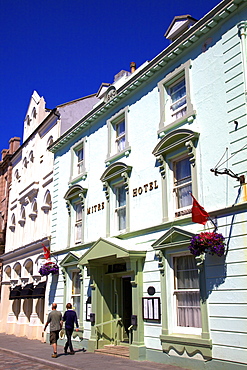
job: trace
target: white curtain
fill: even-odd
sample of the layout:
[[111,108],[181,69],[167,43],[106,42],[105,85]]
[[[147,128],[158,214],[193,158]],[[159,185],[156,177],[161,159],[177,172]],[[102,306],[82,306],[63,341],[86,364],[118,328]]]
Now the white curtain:
[[175,257],[175,267],[176,281],[175,292],[177,303],[177,325],[185,327],[201,327],[200,297],[199,290],[199,282],[198,271],[195,262],[194,256],[187,256]]

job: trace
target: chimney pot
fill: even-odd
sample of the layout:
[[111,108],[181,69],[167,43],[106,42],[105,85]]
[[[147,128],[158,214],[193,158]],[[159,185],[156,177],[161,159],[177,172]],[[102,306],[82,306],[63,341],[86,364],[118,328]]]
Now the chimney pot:
[[132,74],[136,69],[136,63],[135,62],[131,62],[130,65],[130,70]]

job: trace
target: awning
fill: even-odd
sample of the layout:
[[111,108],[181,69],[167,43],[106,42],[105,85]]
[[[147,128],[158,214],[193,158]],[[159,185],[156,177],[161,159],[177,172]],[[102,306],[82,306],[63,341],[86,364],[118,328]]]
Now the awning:
[[33,283],[29,283],[31,284],[26,284],[22,289],[20,293],[20,298],[23,299],[28,299],[32,298],[33,288]]
[[20,297],[20,293],[22,289],[21,285],[17,285],[19,286],[16,286],[12,289],[10,289],[10,293],[9,298],[11,300],[18,299],[22,298]]
[[41,282],[35,287],[34,288],[32,294],[32,298],[45,298],[46,281],[42,282]]

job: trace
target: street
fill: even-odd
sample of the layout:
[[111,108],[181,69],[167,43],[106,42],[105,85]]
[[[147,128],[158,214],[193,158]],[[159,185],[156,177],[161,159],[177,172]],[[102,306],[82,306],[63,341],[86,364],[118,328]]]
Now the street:
[[32,340],[22,337],[0,333],[0,370],[10,370],[14,369],[23,370],[50,370],[55,369],[68,370],[66,369],[75,370],[97,370],[101,368],[109,370],[149,370],[154,367],[157,370],[184,370],[185,368],[174,366],[171,364],[163,364],[146,361],[134,361],[127,358],[120,357],[109,355],[90,353],[83,348],[75,348],[75,355],[73,356],[63,354],[63,346],[59,345],[58,348],[58,358],[51,358],[52,348],[48,343],[43,343],[37,340]]
[[28,358],[25,358],[16,354],[12,354],[4,352],[0,350],[0,369],[3,370],[9,370],[13,369],[26,370],[30,369],[30,370],[35,368],[37,370],[51,370],[56,368],[56,365],[53,367],[42,364],[37,362],[33,360],[29,360]]

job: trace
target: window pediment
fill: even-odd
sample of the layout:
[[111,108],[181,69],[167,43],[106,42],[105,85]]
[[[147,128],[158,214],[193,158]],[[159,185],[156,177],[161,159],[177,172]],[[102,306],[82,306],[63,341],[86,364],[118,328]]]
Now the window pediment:
[[100,179],[102,181],[106,181],[111,180],[116,177],[120,176],[124,173],[126,173],[129,175],[130,171],[131,173],[132,168],[131,166],[127,166],[127,165],[121,162],[118,162],[111,165],[107,168],[103,174]]
[[155,242],[152,245],[153,248],[157,250],[169,248],[179,246],[185,246],[189,245],[191,239],[195,234],[176,227],[172,227],[161,237]]
[[84,197],[87,191],[87,189],[86,189],[81,186],[76,184],[76,185],[71,186],[68,190],[64,196],[64,197],[66,200],[70,200],[70,199],[83,196]]
[[180,147],[184,145],[187,146],[190,141],[194,142],[199,136],[199,133],[186,129],[180,129],[173,131],[168,134],[157,144],[152,153],[157,157],[158,156],[162,154],[164,155],[165,154],[171,151],[173,151]]
[[69,253],[68,253],[64,259],[60,262],[60,265],[63,267],[73,266],[78,263],[79,257],[73,253],[71,252]]

